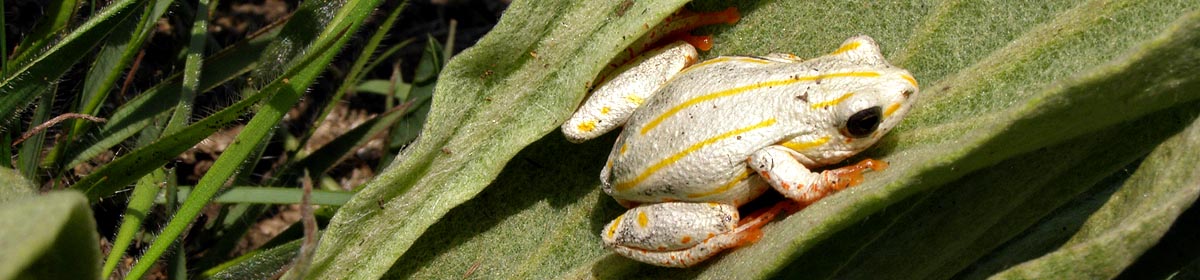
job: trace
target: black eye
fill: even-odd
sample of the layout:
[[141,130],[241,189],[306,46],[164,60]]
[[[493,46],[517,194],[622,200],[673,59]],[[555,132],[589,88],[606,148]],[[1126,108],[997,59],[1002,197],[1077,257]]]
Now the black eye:
[[843,133],[850,137],[859,138],[867,137],[877,129],[880,122],[881,122],[882,110],[880,106],[875,106],[859,111],[852,115],[847,119]]

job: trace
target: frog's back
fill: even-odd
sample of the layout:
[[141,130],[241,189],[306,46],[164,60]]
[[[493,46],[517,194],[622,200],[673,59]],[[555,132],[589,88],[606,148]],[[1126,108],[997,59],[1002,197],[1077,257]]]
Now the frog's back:
[[[775,102],[768,96],[770,87],[759,85],[762,75],[771,72],[753,64],[774,63],[753,58],[735,57],[722,57],[720,63],[700,64],[701,69],[690,68],[674,78],[632,115],[610,156],[610,165],[602,176],[608,193],[618,199],[641,202],[659,202],[664,200],[687,201],[708,201],[738,204],[745,202],[747,196],[756,196],[766,188],[745,166],[745,160],[753,152],[781,141],[792,134],[790,128],[782,128]],[[729,59],[741,59],[747,61],[733,61]]]

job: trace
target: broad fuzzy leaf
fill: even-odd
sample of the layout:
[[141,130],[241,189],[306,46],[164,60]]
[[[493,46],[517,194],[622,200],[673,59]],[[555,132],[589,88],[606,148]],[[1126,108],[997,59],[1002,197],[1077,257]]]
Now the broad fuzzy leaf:
[[[318,250],[317,274],[373,278],[389,268],[388,276],[423,278],[498,277],[533,278],[570,277],[626,278],[635,275],[664,277],[759,278],[782,275],[848,277],[946,278],[955,275],[1046,215],[1146,152],[1169,133],[1192,121],[1200,85],[1200,4],[1181,1],[1054,1],[1036,4],[1005,2],[920,2],[766,1],[739,4],[744,20],[732,26],[705,28],[714,33],[716,47],[705,56],[788,52],[811,58],[831,51],[845,38],[862,33],[874,36],[894,64],[911,70],[923,86],[914,110],[904,124],[866,155],[893,163],[890,169],[869,174],[865,182],[767,226],[763,240],[689,269],[656,268],[612,255],[599,246],[599,228],[624,210],[599,191],[597,177],[613,135],[581,145],[567,144],[555,130],[582,97],[589,81],[641,31],[629,24],[652,26],[675,7],[645,7],[643,2],[569,3],[546,1],[515,2],[495,30],[473,48],[452,60],[440,78],[428,124],[418,142],[403,153],[398,163],[363,190],[336,215]],[[923,259],[898,256],[906,248],[946,248],[950,253]],[[963,204],[966,211],[935,211],[945,203]],[[719,9],[728,4],[698,3],[698,8]],[[926,249],[912,252],[924,258],[936,253]]]

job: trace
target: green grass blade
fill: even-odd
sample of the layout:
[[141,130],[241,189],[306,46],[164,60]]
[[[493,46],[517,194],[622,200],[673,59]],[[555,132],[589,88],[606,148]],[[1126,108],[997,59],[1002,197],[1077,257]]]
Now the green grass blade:
[[[394,126],[389,134],[387,143],[390,150],[398,151],[416,139],[426,121],[431,105],[430,100],[437,85],[438,74],[444,68],[445,56],[436,40],[430,35],[425,48],[415,71],[413,81],[409,86],[407,92],[394,94],[398,98],[413,108],[412,113],[405,116],[398,125]],[[393,79],[399,82],[399,71],[395,70]]]
[[[528,1],[513,3],[494,30],[474,47],[454,58],[439,79],[433,106],[421,137],[399,157],[404,159],[375,179],[336,214],[322,238],[309,277],[375,278],[381,276],[436,221],[449,211],[477,194],[496,177],[509,159],[525,146],[556,128],[582,98],[588,85],[607,63],[644,31],[643,25],[654,25],[687,1],[633,3],[622,16],[616,15],[621,5],[617,2],[558,2]],[[536,50],[536,58],[527,54]]]
[[[364,122],[347,132],[339,136],[310,154],[283,167],[277,177],[276,181],[287,182],[293,181],[301,175],[305,169],[312,174],[325,174],[356,147],[363,145],[380,133],[391,127],[408,113],[410,105],[389,111]],[[314,200],[317,195],[314,191]]]
[[[212,199],[212,203],[231,204],[241,203],[262,204],[299,204],[302,192],[299,188],[278,187],[232,186]],[[314,190],[312,194],[312,203],[316,205],[341,206],[353,196],[354,192],[336,191]],[[190,196],[193,186],[180,186],[177,198],[181,203]],[[160,196],[155,202],[160,204],[165,202],[165,198]]]
[[389,47],[389,48],[381,53],[373,59],[364,67],[363,72],[368,72],[374,69],[381,63],[387,61],[392,61],[388,59],[396,53],[401,49],[414,41],[414,38],[409,38]]
[[72,188],[83,191],[92,201],[112,194],[146,174],[162,166],[180,154],[226,125],[234,123],[255,104],[266,96],[266,91],[260,91],[210,116],[198,121],[176,133],[167,135],[151,144],[136,150],[109,163],[75,183]]
[[376,50],[383,39],[393,27],[396,20],[407,5],[407,1],[404,1],[391,10],[387,18],[380,24],[379,29],[375,31],[369,39],[359,55],[354,62],[342,83],[335,91],[334,94],[316,117],[317,124],[312,126],[307,133],[303,135],[300,147],[305,147],[312,134],[325,122],[328,115],[338,105],[345,94],[353,87],[358,84],[362,77],[364,68],[371,59]]
[[137,183],[130,195],[129,202],[126,206],[121,224],[116,234],[112,239],[113,244],[108,255],[105,259],[101,274],[104,278],[110,276],[120,262],[139,231],[143,222],[154,206],[154,199],[161,189],[161,184],[166,182],[165,173],[160,170],[156,170],[141,178]]
[[[78,147],[67,153],[72,156],[62,168],[71,168],[119,144],[140,131],[151,123],[153,118],[168,111],[177,104],[181,85],[182,73],[176,73],[161,83],[145,91],[119,108],[106,122],[96,140],[87,145],[74,145]],[[197,92],[205,92],[248,72],[256,66],[259,58],[268,44],[273,41],[277,32],[269,31],[260,36],[239,43],[206,59],[203,64],[209,66],[202,68]]]
[[[17,167],[26,178],[32,178],[36,183],[39,168],[42,158],[42,150],[46,134],[44,130],[33,135],[28,139],[21,143],[17,161]],[[29,127],[31,129],[45,122],[51,118],[50,113],[56,96],[57,86],[53,86],[46,93],[42,94],[38,101],[38,105],[35,111]],[[1,146],[6,143],[0,143]]]
[[185,65],[178,100],[171,117],[165,129],[165,134],[170,134],[180,130],[188,124],[191,118],[194,100],[198,90],[199,82],[202,71],[203,59],[208,30],[208,17],[210,9],[208,0],[199,0],[195,9],[195,16],[193,22],[189,44],[186,53]]
[[133,16],[145,0],[124,0],[114,2],[61,40],[44,51],[38,51],[36,55],[12,68],[11,74],[0,83],[0,120],[12,119],[16,112],[24,108],[50,85],[67,71],[73,65],[92,50],[105,36],[114,31],[126,17]]
[[26,197],[0,204],[0,261],[0,278],[7,279],[99,279],[100,251],[95,223],[87,199],[75,191],[58,191],[43,195]]
[[[233,144],[228,147],[199,182],[188,199],[131,270],[129,277],[142,277],[200,212],[203,207],[236,171],[238,167],[271,133],[284,114],[299,100],[300,94],[322,72],[343,44],[349,39],[349,35],[360,26],[378,2],[352,2],[345,6],[335,2],[313,3],[300,9],[281,33],[287,36],[298,35],[298,41],[287,42],[291,44],[299,44],[312,35],[300,33],[322,30],[312,41],[310,49],[297,58],[299,63],[292,64],[287,75],[282,76],[260,91],[268,93],[270,97],[236,138]],[[280,47],[293,49],[275,49],[277,54],[301,53],[297,45],[280,44]],[[309,19],[302,13],[337,9],[337,14],[309,14]],[[259,76],[270,75],[270,72],[258,72]]]
[[[8,57],[7,40],[7,36],[0,36],[0,47],[0,57],[0,78],[7,77]],[[7,34],[6,27],[7,23],[5,10],[4,5],[0,5],[0,34]]]
[[364,81],[357,86],[356,87],[355,92],[376,94],[380,95],[397,94],[401,91],[407,92],[412,85],[402,82],[396,83],[394,87],[391,81],[379,79],[375,79],[373,80],[368,80]]
[[[165,0],[157,0],[148,3],[139,17],[129,17],[120,23],[118,30],[127,30],[131,32],[115,32],[104,39],[104,44],[96,54],[96,58],[89,71],[85,81],[83,90],[78,97],[78,106],[75,112],[90,115],[96,115],[101,105],[106,99],[120,77],[125,74],[125,70],[136,56],[142,49],[144,41],[149,38],[157,23],[170,5],[171,1]],[[88,121],[79,120],[74,122],[67,139],[72,139],[90,125]]]
[[[65,28],[69,25],[73,17],[77,16],[76,14],[81,3],[76,0],[66,0],[64,1],[52,1],[48,2],[43,11],[45,15],[32,32],[23,38],[17,47],[14,53],[14,61],[18,63],[23,63],[43,50],[48,46],[56,43],[55,38]],[[10,56],[4,56],[5,59]]]

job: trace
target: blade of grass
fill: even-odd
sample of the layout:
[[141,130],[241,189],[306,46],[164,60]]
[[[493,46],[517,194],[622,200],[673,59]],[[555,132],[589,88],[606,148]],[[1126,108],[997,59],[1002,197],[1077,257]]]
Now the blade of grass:
[[[46,130],[42,130],[28,139],[21,143],[17,161],[18,168],[24,177],[38,183],[37,176],[39,164],[42,158],[42,148],[45,140]],[[50,119],[49,114],[53,107],[53,102],[56,96],[57,86],[51,86],[51,89],[46,91],[39,99],[37,108],[35,110],[30,127],[32,128]],[[6,145],[9,143],[0,143],[0,145]]]
[[[329,113],[340,104],[340,102],[346,93],[362,79],[364,67],[374,54],[380,43],[386,36],[394,25],[401,12],[408,5],[407,1],[403,1],[391,10],[387,18],[379,25],[379,29],[375,31],[369,39],[347,74],[341,85],[334,91],[334,94],[316,117],[317,124],[310,127],[307,133],[303,134],[299,147],[305,147],[310,138],[320,126],[324,124]],[[300,158],[307,156],[299,153],[302,149],[298,149],[296,155]],[[325,174],[322,172],[315,174]]]
[[[101,275],[105,277],[110,276],[124,256],[128,248],[137,237],[143,223],[150,214],[158,193],[166,187],[169,177],[173,177],[174,173],[157,167],[151,173],[141,177],[134,186],[123,214],[121,223],[116,234],[112,239],[112,246],[103,266]],[[156,119],[154,124],[141,131],[135,144],[135,148],[145,147],[161,136],[167,118],[164,116]]]
[[[117,109],[102,128],[96,140],[87,145],[75,145],[65,155],[72,155],[62,169],[69,169],[119,144],[126,139],[134,135],[151,123],[153,118],[168,111],[179,102],[175,93],[180,91],[183,72],[178,72],[157,85],[143,92]],[[251,37],[205,59],[203,64],[208,66],[201,69],[200,79],[197,88],[197,93],[203,93],[254,69],[259,58],[268,44],[274,40],[280,25],[276,24]]]
[[[201,69],[207,36],[207,19],[211,12],[208,0],[198,0],[195,10],[189,45],[186,51],[186,55],[184,71],[177,103],[165,127],[162,134],[173,134],[186,128],[192,116],[192,109],[201,73]],[[161,168],[157,168],[149,174],[143,177],[135,188],[135,196],[130,199],[139,199],[138,203],[148,203],[153,200],[151,192],[157,193],[156,182],[165,182],[165,193],[168,198],[166,205],[167,215],[175,215],[178,210],[177,198],[179,190],[173,180],[167,180],[165,172]],[[185,279],[187,274],[187,251],[184,242],[180,242],[173,248],[175,252],[172,258],[168,260],[167,274],[174,279]],[[135,231],[140,224],[140,220],[132,220],[130,224],[122,224],[123,229],[127,226]],[[135,205],[143,208],[149,205]]]
[[198,0],[195,10],[195,15],[190,33],[190,41],[186,53],[185,65],[178,100],[171,117],[164,130],[165,134],[172,134],[186,127],[191,118],[193,105],[202,71],[203,58],[207,36],[208,17],[211,12],[208,0]]
[[65,0],[63,1],[50,1],[46,3],[43,11],[45,15],[30,34],[25,36],[15,49],[13,61],[22,64],[48,46],[60,42],[55,42],[56,35],[70,24],[71,19],[76,16],[80,2],[76,0]]
[[131,193],[119,228],[116,235],[112,238],[113,244],[104,263],[101,276],[106,277],[111,275],[140,230],[143,222],[152,209],[155,199],[166,181],[166,174],[159,168],[139,180]]
[[[302,194],[302,190],[292,187],[266,187],[244,186],[231,186],[225,191],[213,198],[212,203],[231,204],[243,203],[260,204],[298,204]],[[312,194],[312,203],[316,205],[341,206],[353,196],[354,192],[314,190]],[[193,186],[179,186],[178,198],[181,203],[191,195]],[[159,196],[155,203],[165,203],[165,197]]]
[[[95,172],[77,182],[72,187],[83,191],[93,200],[110,194],[132,182],[141,176],[162,165],[179,154],[226,125],[235,122],[247,110],[271,92],[271,87],[277,88],[283,86],[276,83],[263,90],[259,91],[232,105],[183,129],[177,133],[169,135],[145,147],[134,151],[127,155],[105,165]],[[142,104],[163,106],[162,104],[148,98]],[[289,77],[299,70],[292,70],[284,75]],[[299,64],[307,64],[313,61],[304,61]]]
[[[121,22],[117,30],[129,30],[133,32],[115,32],[105,38],[104,44],[97,53],[85,79],[83,91],[76,98],[76,113],[94,115],[98,113],[101,104],[105,101],[116,84],[119,77],[127,73],[130,79],[136,72],[136,67],[127,72],[125,70],[139,53],[143,51],[144,42],[151,36],[158,22],[172,2],[168,0],[158,0],[151,2],[147,2],[140,17],[129,17]],[[58,162],[64,151],[72,149],[77,143],[75,139],[88,128],[93,127],[92,123],[84,120],[76,120],[68,129],[65,137],[53,148],[44,161],[49,167]]]
[[[97,53],[96,58],[89,71],[77,104],[76,112],[91,115],[97,114],[100,106],[106,99],[109,93],[135,56],[142,50],[144,42],[151,36],[158,21],[172,2],[168,0],[157,0],[148,3],[139,17],[129,17],[122,22],[118,30],[132,30],[132,32],[115,32],[105,38],[104,44]],[[90,122],[84,121],[75,121],[66,139],[74,139]]]
[[198,121],[176,133],[168,135],[144,147],[135,150],[103,166],[74,184],[72,188],[83,191],[93,201],[112,194],[146,174],[162,166],[203,139],[224,127],[235,122],[255,104],[267,96],[267,91],[260,91],[210,116]]
[[[0,36],[0,78],[8,77],[8,50],[6,36]],[[6,34],[6,24],[7,26],[6,15],[4,5],[0,5],[0,34]],[[6,164],[5,167],[9,167]],[[9,153],[3,153],[6,154],[11,154]]]
[[[286,70],[296,74],[281,76],[259,92],[270,92],[270,97],[231,144],[201,179],[179,212],[170,221],[131,270],[129,277],[136,278],[143,276],[170,245],[187,227],[230,177],[237,171],[237,167],[267,138],[285,113],[299,100],[301,92],[320,74],[349,38],[349,34],[358,28],[378,3],[373,1],[344,3],[332,2],[310,4],[308,11],[303,6],[292,19],[299,16],[300,20],[289,21],[282,34],[291,36],[292,32],[322,30],[310,45],[308,52],[301,52],[297,49],[275,49],[276,54],[303,53],[300,57],[302,63],[294,64]],[[318,11],[338,10],[335,14],[312,14],[307,16],[317,17],[330,16],[327,28],[321,22],[327,22],[318,18],[312,21],[299,13]],[[302,37],[299,42],[293,41],[288,44],[303,43],[303,39],[311,35],[295,34]],[[270,75],[270,72],[257,72],[258,76]],[[296,45],[282,47],[301,47]]]
[[[414,72],[414,77],[406,92],[395,96],[405,103],[411,103],[411,107],[415,108],[412,113],[401,119],[399,124],[393,127],[387,139],[387,146],[390,151],[397,151],[417,138],[425,122],[431,106],[430,101],[437,83],[438,75],[443,68],[445,59],[440,44],[431,36],[427,36],[426,46]],[[401,79],[398,62],[394,65],[392,82],[399,83]],[[390,152],[389,157],[385,157],[384,162],[390,162]]]
[[411,103],[407,103],[364,122],[336,138],[305,157],[287,164],[272,181],[288,182],[292,181],[306,170],[312,174],[324,174],[355,148],[364,144],[369,141],[375,136],[385,131],[410,112]]
[[[376,68],[381,62],[389,61],[388,58],[389,58],[401,49],[414,41],[413,37],[402,41],[390,47],[379,55],[370,61],[363,69],[362,73],[367,73]],[[361,80],[361,76],[359,79]]]
[[114,31],[123,32],[115,30],[125,18],[132,16],[145,0],[121,0],[111,4],[101,12],[67,35],[61,40],[43,51],[39,50],[29,61],[20,61],[0,85],[0,120],[7,122],[13,118],[16,112],[26,107],[39,94],[45,91],[54,81],[58,79],[73,65],[92,50],[105,36]]
[[385,97],[390,94],[395,94],[402,91],[407,93],[411,85],[402,82],[398,83],[394,83],[389,80],[376,79],[374,80],[370,80],[364,81],[357,86],[356,87],[355,91],[361,93],[377,94]]

